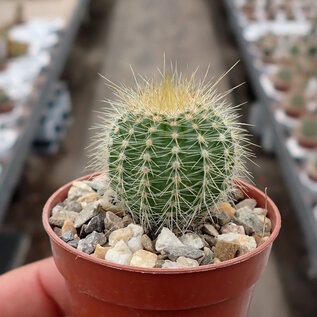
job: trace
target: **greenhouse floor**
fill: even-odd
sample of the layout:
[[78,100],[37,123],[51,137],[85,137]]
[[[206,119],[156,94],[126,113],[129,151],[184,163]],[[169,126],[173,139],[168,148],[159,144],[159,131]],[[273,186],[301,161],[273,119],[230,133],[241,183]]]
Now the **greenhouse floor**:
[[[33,261],[50,255],[49,243],[41,224],[41,208],[51,193],[67,181],[88,173],[85,168],[88,162],[86,149],[93,131],[88,129],[98,121],[98,111],[105,106],[101,99],[112,97],[99,73],[116,82],[133,83],[130,64],[137,73],[149,75],[156,71],[156,66],[162,67],[164,53],[167,61],[177,61],[179,71],[190,72],[198,66],[197,77],[202,76],[210,63],[210,71],[216,78],[239,59],[239,54],[225,20],[225,13],[220,1],[188,0],[160,1],[138,0],[117,0],[113,6],[107,1],[98,0],[80,31],[63,77],[69,82],[69,87],[73,97],[74,113],[74,122],[58,154],[50,157],[31,155],[25,167],[23,175],[12,203],[8,211],[4,226],[6,228],[14,227],[29,233],[33,243],[26,261]],[[281,211],[283,218],[283,230],[274,246],[267,270],[257,286],[250,311],[249,317],[272,317],[317,316],[317,306],[315,298],[317,286],[306,276],[307,256],[303,245],[301,231],[292,211],[292,206],[275,158],[255,148],[257,166],[250,166],[256,185],[263,190],[267,185],[269,195],[275,200]],[[220,83],[219,90],[223,91],[247,80],[243,64],[241,63]],[[233,102],[252,101],[252,95],[248,89],[249,85],[245,84],[231,96]],[[245,118],[248,109],[246,105],[242,111]]]

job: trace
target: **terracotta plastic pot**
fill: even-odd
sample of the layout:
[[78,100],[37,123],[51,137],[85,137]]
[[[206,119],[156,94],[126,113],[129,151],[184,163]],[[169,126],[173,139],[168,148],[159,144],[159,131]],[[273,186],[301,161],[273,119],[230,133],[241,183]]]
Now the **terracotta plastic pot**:
[[[255,284],[265,270],[273,242],[279,233],[281,222],[279,211],[273,202],[268,197],[268,215],[272,222],[273,231],[269,239],[256,249],[249,253],[225,262],[187,269],[147,269],[113,264],[83,253],[64,243],[53,231],[48,221],[52,208],[58,203],[64,200],[71,185],[70,183],[61,188],[52,195],[44,207],[43,218],[44,227],[50,238],[54,258],[58,269],[64,277],[71,296],[72,315],[75,317],[94,316],[121,317],[169,317],[173,316],[194,317],[240,317],[247,316],[249,306]],[[241,182],[245,187],[248,196],[257,200],[259,206],[265,207],[265,195],[253,186]]]

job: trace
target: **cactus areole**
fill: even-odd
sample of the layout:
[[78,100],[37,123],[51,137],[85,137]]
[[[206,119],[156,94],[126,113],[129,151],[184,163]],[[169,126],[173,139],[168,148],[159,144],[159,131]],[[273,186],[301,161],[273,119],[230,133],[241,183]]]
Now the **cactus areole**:
[[144,80],[142,84],[136,81],[136,89],[130,89],[110,83],[118,100],[108,102],[115,110],[105,115],[100,125],[93,152],[93,164],[99,171],[108,173],[112,188],[120,200],[122,200],[135,219],[148,229],[157,230],[163,226],[184,230],[208,215],[209,210],[220,200],[230,198],[234,178],[246,175],[243,159],[249,151],[241,144],[246,142],[245,132],[236,121],[235,107],[226,103],[225,97],[228,93],[220,94],[216,91],[217,82],[213,84],[198,83],[192,75],[188,80],[175,72],[170,76],[163,73],[160,81]]

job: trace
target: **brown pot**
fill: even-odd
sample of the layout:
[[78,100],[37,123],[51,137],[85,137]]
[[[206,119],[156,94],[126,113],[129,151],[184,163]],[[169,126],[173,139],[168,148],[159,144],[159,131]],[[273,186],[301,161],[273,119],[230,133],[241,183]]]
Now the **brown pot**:
[[[268,215],[272,222],[273,231],[270,237],[265,242],[252,252],[224,262],[194,268],[178,269],[147,269],[110,263],[86,254],[75,249],[63,242],[52,229],[48,221],[52,208],[58,203],[64,200],[71,185],[68,183],[53,194],[49,199],[44,207],[43,216],[43,224],[50,238],[53,255],[58,269],[64,277],[71,297],[72,316],[80,317],[89,316],[130,317],[170,317],[174,316],[191,317],[213,317],[246,317],[255,285],[265,269],[273,242],[279,233],[281,222],[279,211],[272,200],[268,198]],[[245,188],[246,194],[257,200],[259,206],[265,207],[265,196],[263,192],[248,184],[241,182]],[[80,179],[85,179],[92,176],[87,176]]]
[[279,91],[285,92],[289,91],[290,87],[291,87],[291,83],[283,81],[278,78],[276,77],[278,76],[273,76],[272,80],[274,85],[275,89]]
[[295,132],[295,136],[300,146],[301,146],[308,149],[313,149],[317,148],[317,138],[310,138],[303,135],[302,134],[299,130],[296,130]]
[[282,107],[287,115],[294,118],[298,118],[306,114],[307,111],[305,106],[301,108],[298,108],[292,107],[286,104],[283,104]]
[[0,105],[0,114],[4,114],[12,111],[14,107],[15,103],[11,100],[5,102],[1,104]]

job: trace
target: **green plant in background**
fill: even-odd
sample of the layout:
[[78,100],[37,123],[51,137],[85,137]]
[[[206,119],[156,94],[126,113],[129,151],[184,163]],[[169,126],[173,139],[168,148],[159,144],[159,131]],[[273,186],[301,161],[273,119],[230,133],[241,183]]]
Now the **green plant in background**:
[[24,13],[24,6],[22,1],[18,1],[16,5],[15,13],[14,22],[18,24],[23,23],[24,17],[23,19]]
[[277,78],[282,81],[285,82],[290,82],[292,78],[292,72],[290,68],[285,67],[281,67],[278,71],[277,74]]
[[301,120],[300,129],[301,133],[304,137],[311,138],[317,138],[317,117],[306,117]]
[[216,86],[222,77],[214,84],[197,82],[193,74],[189,80],[174,71],[170,77],[164,70],[160,81],[142,79],[142,83],[136,82],[136,89],[131,89],[108,82],[117,97],[117,101],[108,101],[115,111],[108,111],[101,123],[93,145],[93,156],[92,165],[99,171],[109,174],[112,188],[120,200],[124,201],[132,216],[148,229],[157,230],[163,226],[184,230],[208,215],[208,210],[222,199],[229,199],[232,192],[234,179],[248,174],[244,166],[244,157],[250,157],[249,151],[243,144],[247,143],[246,132],[236,121],[235,107],[226,103],[225,98],[228,93],[218,94]]
[[8,102],[9,101],[11,100],[9,98],[5,91],[1,88],[0,89],[0,105]]
[[295,44],[291,45],[290,50],[291,55],[294,57],[298,56],[300,52],[300,47],[298,43],[293,43]]
[[295,93],[293,93],[290,98],[290,104],[289,102],[290,107],[295,108],[302,108],[306,106],[305,97],[303,93],[297,92]]

